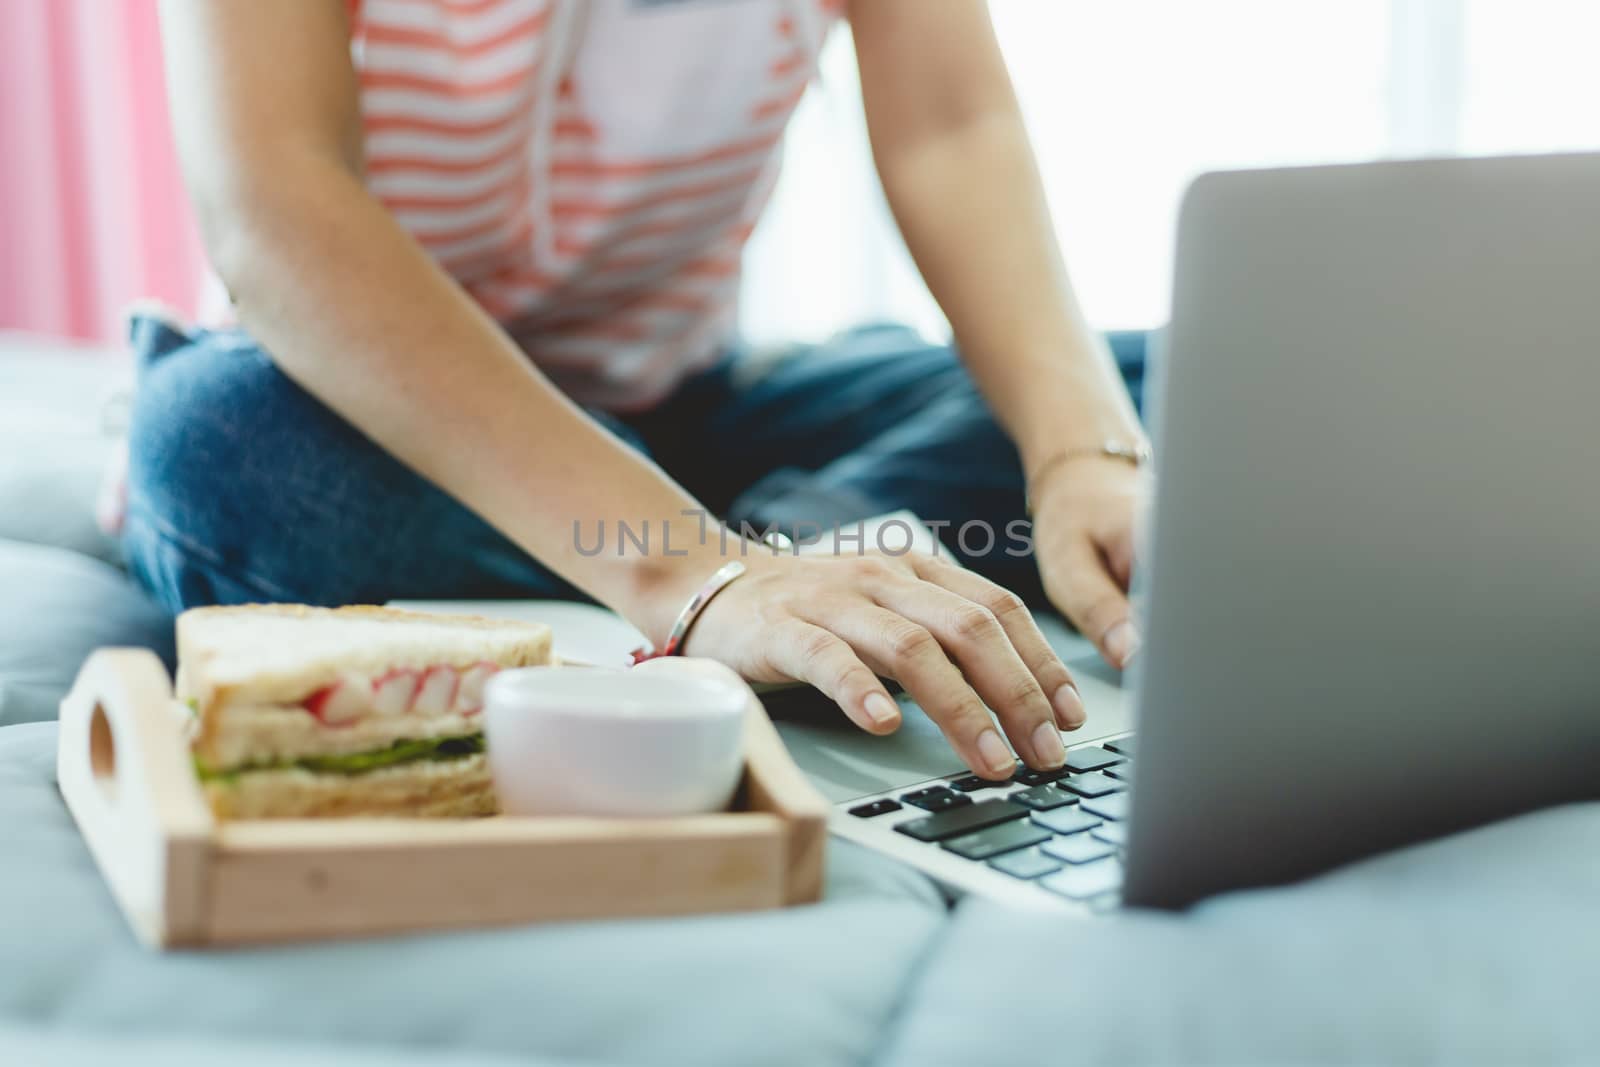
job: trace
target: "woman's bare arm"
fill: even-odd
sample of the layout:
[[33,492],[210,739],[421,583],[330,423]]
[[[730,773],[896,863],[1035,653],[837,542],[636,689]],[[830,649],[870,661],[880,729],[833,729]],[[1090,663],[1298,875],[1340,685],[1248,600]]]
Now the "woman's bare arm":
[[357,87],[341,0],[164,0],[162,14],[173,115],[182,162],[211,259],[236,304],[240,319],[284,371],[390,452],[481,514],[538,559],[660,639],[691,584],[716,565],[641,554],[583,556],[573,550],[573,520],[641,516],[684,523],[674,543],[691,546],[700,524],[679,514],[697,502],[562,395],[364,187]]
[[1050,596],[1115,667],[1123,667],[1137,646],[1125,593],[1132,567],[1133,519],[1143,482],[1131,465],[1096,455],[1108,439],[1131,445],[1143,442],[1143,432],[1104,343],[1088,328],[1070,284],[1017,101],[983,0],[854,0],[850,11],[874,156],[893,213],[921,272],[948,317],[964,359],[1020,450],[1025,472],[1043,472],[1032,490],[1039,564]]
[[1091,444],[1112,436],[1135,438],[1140,432],[1126,393],[1100,339],[1087,327],[1069,282],[1023,120],[983,0],[856,0],[850,10],[875,161],[891,206],[922,274],[949,318],[967,361],[1026,457],[1042,458],[1059,445],[1065,426]]

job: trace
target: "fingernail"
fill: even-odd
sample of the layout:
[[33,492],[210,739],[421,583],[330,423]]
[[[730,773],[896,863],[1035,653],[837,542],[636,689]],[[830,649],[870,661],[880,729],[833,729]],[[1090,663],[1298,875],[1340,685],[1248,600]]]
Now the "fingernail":
[[1036,760],[1046,769],[1053,769],[1065,763],[1065,750],[1058,728],[1052,723],[1040,723],[1033,735],[1032,740]]
[[864,710],[871,721],[877,725],[887,725],[897,720],[898,716],[898,710],[894,702],[882,693],[875,692],[868,695],[863,702]]
[[1052,698],[1052,704],[1058,719],[1058,724],[1062,729],[1075,730],[1082,726],[1086,720],[1086,711],[1080,695],[1075,687],[1069,683],[1065,683],[1056,690]]
[[1125,621],[1113,627],[1106,635],[1104,642],[1106,649],[1119,667],[1125,668],[1140,648],[1140,639],[1131,622]]
[[992,773],[999,775],[1011,773],[1015,765],[1015,761],[1010,749],[995,730],[988,730],[981,734],[977,742],[978,753],[983,763]]

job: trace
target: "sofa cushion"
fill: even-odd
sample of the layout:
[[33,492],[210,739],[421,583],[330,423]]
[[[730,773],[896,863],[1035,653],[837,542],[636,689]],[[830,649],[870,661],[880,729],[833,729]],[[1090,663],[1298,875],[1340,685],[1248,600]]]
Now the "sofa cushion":
[[109,565],[68,550],[0,540],[0,726],[56,718],[58,705],[85,658],[95,648],[108,645],[132,645],[154,649],[171,666],[174,650],[171,618],[140,591],[123,572]]
[[447,1049],[463,1058],[509,1056],[531,1063],[761,1065],[860,1064],[874,1051],[913,968],[948,915],[927,881],[874,854],[839,845],[831,848],[826,898],[816,906],[755,914],[534,926],[261,949],[152,953],[137,944],[117,912],[54,786],[55,723],[0,727],[0,806],[4,863],[0,871],[0,1022],[102,1040],[256,1046],[278,1042],[365,1052],[387,1049]]
[[108,460],[120,436],[120,412],[132,385],[132,361],[128,354],[20,334],[0,332],[0,538],[67,548],[111,562],[121,559],[117,542],[99,529],[95,519],[95,501]]
[[[1058,1049],[1057,1062],[1080,1064],[1307,1064],[1572,1065],[1600,1062],[1600,1015],[1594,1008],[1600,984],[1600,803],[1546,810],[1360,863],[1293,887],[1220,896],[1182,916],[1134,911],[1102,921],[1061,921],[971,901],[959,909],[953,928],[912,993],[885,1063],[897,1067],[931,1063],[1030,1062],[1040,1049]],[[992,957],[995,945],[1028,946],[1007,956],[1004,982],[976,961]]]
[[573,1062],[421,1049],[356,1050],[347,1045],[270,1040],[244,1040],[68,1033],[40,1027],[10,1025],[0,1022],[0,1062],[29,1067],[90,1067],[113,1064],[117,1067],[182,1067],[189,1064],[210,1067],[569,1067]]

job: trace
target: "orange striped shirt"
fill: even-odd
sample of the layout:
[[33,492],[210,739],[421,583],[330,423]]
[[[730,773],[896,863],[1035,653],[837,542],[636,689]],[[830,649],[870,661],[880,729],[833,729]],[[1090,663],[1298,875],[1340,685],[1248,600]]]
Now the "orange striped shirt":
[[783,128],[815,70],[819,51],[843,0],[351,0],[352,52],[360,82],[367,184],[410,233],[499,322],[557,384],[582,403],[619,411],[646,409],[670,392],[684,376],[712,362],[733,328],[741,251],[777,179]]

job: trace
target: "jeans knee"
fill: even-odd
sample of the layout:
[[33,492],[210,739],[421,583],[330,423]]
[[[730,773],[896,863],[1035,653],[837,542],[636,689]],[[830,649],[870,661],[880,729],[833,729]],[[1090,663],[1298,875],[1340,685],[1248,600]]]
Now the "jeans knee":
[[237,485],[241,452],[249,447],[253,429],[275,406],[268,395],[287,381],[263,356],[242,350],[216,351],[197,341],[182,349],[170,352],[144,365],[135,395],[129,430],[129,497],[140,507],[171,520],[190,517],[190,513],[210,507]]
[[214,551],[175,532],[154,516],[139,512],[129,514],[122,535],[123,552],[131,575],[167,610],[175,614],[192,607],[297,600],[304,598],[234,571]]
[[128,515],[123,547],[133,573],[170,608],[253,599],[284,599],[284,590],[242,577],[251,573],[254,542],[271,534],[278,473],[287,461],[282,439],[310,402],[259,349],[228,334],[185,335],[169,331],[157,338],[164,347],[140,352],[140,373],[131,415],[128,448]]

